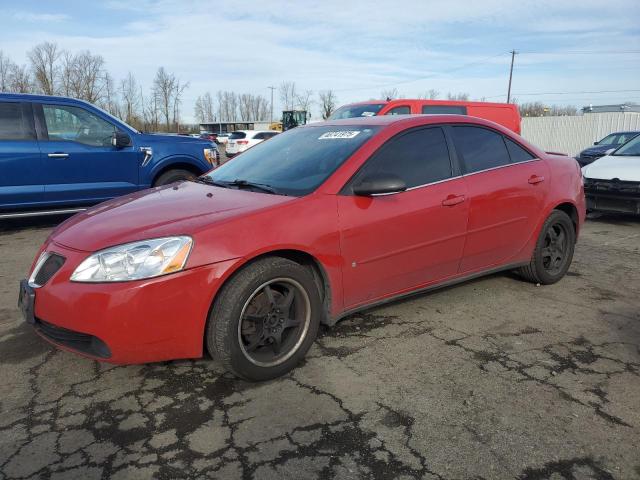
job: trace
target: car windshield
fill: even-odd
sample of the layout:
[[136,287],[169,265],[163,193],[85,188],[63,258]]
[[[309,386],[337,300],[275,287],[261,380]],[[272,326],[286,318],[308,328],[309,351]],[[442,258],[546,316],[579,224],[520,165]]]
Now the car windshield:
[[615,156],[640,156],[640,135],[638,135],[616,150],[613,154]]
[[317,188],[362,145],[378,131],[380,127],[362,126],[307,126],[293,129],[275,136],[267,142],[262,142],[206,175],[214,182],[220,184],[241,182],[265,185],[273,189],[275,193],[296,196],[301,196],[311,193]]
[[617,136],[617,134],[611,134],[601,139],[598,143],[598,145],[609,145],[613,144]]
[[359,117],[374,116],[384,107],[385,103],[370,103],[372,104],[348,105],[344,106],[335,111],[329,118],[331,120],[352,118]]

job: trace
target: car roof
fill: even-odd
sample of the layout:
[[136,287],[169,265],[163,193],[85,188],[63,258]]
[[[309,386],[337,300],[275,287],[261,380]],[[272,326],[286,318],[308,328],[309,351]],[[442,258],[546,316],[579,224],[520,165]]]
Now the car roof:
[[617,131],[609,134],[605,135],[605,137],[612,135],[627,134],[640,134],[640,131]]
[[344,126],[387,126],[398,123],[406,123],[410,126],[415,125],[446,123],[471,123],[493,127],[502,130],[506,130],[502,126],[490,121],[476,117],[466,115],[452,114],[408,114],[404,115],[390,115],[359,117],[355,117],[346,119],[332,120],[305,125],[303,128],[312,128],[315,126],[325,126],[329,125]]
[[36,94],[24,93],[0,93],[0,100],[32,101],[63,101],[76,102],[91,105],[90,103],[80,99],[70,97],[49,95]]

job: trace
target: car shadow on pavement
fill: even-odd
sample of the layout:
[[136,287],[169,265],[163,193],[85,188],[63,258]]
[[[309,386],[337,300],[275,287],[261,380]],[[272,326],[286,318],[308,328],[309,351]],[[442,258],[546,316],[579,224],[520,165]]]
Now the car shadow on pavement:
[[28,217],[5,219],[0,220],[0,234],[6,232],[11,232],[25,229],[40,228],[53,228],[72,216],[72,215],[67,214],[65,215],[55,215],[36,217]]

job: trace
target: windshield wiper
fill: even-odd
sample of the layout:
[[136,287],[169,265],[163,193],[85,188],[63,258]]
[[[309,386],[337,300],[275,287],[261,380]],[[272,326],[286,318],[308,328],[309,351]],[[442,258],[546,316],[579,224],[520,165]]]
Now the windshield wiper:
[[234,186],[238,188],[254,188],[268,193],[284,195],[269,185],[261,183],[253,182],[247,180],[241,179],[237,179],[230,182],[225,182],[225,185],[230,186]]
[[192,181],[220,187],[225,188],[229,188],[227,184],[221,182],[217,182],[210,177],[205,175],[206,176],[202,176],[198,177],[192,179]]

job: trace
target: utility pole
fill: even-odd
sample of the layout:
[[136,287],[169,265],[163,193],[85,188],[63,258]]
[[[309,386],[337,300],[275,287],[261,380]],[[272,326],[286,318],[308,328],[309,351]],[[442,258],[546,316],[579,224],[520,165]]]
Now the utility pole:
[[273,99],[274,91],[276,87],[272,86],[270,86],[266,88],[269,88],[271,91],[271,96],[270,115],[270,122],[273,123]]
[[511,88],[512,80],[513,68],[515,56],[517,52],[513,50],[509,53],[511,53],[511,62],[509,80],[508,86],[507,103],[510,103],[511,95]]

